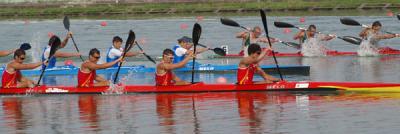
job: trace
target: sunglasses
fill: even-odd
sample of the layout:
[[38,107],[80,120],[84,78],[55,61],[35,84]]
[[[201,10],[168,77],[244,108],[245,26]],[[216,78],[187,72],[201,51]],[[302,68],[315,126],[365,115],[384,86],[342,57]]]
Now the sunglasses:
[[96,57],[92,56],[93,58],[98,59],[100,58],[100,56]]
[[24,57],[20,57],[21,60],[24,60],[26,58]]

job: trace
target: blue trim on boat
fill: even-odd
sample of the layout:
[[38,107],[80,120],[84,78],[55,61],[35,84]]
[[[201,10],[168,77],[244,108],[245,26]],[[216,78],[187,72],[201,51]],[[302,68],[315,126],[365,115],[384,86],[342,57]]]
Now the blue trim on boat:
[[[224,65],[202,64],[196,64],[195,67],[195,71],[198,72],[205,72],[209,73],[225,71],[236,71],[238,67],[238,65]],[[45,75],[76,75],[78,71],[79,68],[71,65],[67,65],[69,66],[57,66],[53,68],[47,69],[46,70]],[[153,73],[155,72],[155,68],[151,67],[146,67],[143,65],[137,65],[133,66],[125,66],[121,67],[120,73],[122,74],[126,74],[130,72],[135,73]],[[282,65],[281,64],[280,69],[298,72],[299,74],[303,74],[308,75],[309,73],[310,66],[292,65]],[[36,69],[34,70],[22,70],[22,74],[26,76],[31,76],[40,75],[41,71]],[[117,67],[113,67],[111,68],[97,70],[97,74],[106,74],[115,73],[117,69]],[[187,72],[191,71],[192,65],[190,64],[183,68],[177,69],[176,68],[175,72]],[[276,66],[274,65],[261,65],[260,67],[265,70],[272,70],[276,68]],[[0,68],[0,71],[3,72],[4,68]]]

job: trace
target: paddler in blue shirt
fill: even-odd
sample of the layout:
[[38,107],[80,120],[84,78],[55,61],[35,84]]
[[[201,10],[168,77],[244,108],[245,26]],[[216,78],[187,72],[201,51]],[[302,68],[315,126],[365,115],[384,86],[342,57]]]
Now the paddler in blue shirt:
[[[57,61],[56,58],[63,58],[74,57],[78,57],[82,54],[78,53],[70,53],[66,52],[56,51],[56,52],[53,57],[49,60],[48,61],[47,69],[55,67]],[[49,45],[54,44],[51,42],[54,42],[58,37],[54,35],[49,40],[48,46],[45,48],[42,54],[42,61],[48,60],[47,59],[48,57],[50,52],[51,46]],[[61,44],[60,47],[60,49],[65,47],[67,44],[70,37],[71,39],[72,33],[73,32],[68,32],[67,36],[65,38]],[[42,65],[42,69],[44,69],[44,65]]]
[[[123,54],[123,48],[121,47],[122,45],[123,40],[119,36],[115,36],[112,41],[113,44],[108,50],[106,58],[106,62],[112,62],[120,58]],[[128,57],[132,57],[144,53],[142,52],[127,52],[125,56]],[[112,66],[113,67],[118,67],[119,64],[117,63]],[[133,45],[135,45],[134,43]]]
[[[179,42],[173,48],[174,54],[174,58],[173,63],[175,64],[180,62],[184,60],[186,55],[190,53],[189,52],[193,45],[192,40],[193,39],[186,36],[184,36],[176,40]],[[210,49],[208,47],[204,48],[201,48],[197,47],[196,54],[198,54],[206,51]]]

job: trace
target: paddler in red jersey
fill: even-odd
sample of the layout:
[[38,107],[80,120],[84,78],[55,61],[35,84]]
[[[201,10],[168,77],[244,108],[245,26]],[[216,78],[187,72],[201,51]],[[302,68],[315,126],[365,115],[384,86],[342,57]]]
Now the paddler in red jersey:
[[[78,87],[88,87],[103,86],[107,86],[109,85],[109,81],[100,76],[96,75],[96,70],[108,68],[121,61],[122,61],[122,57],[121,57],[114,61],[101,64],[97,64],[100,58],[100,52],[98,49],[94,48],[90,50],[88,60],[84,61],[81,66],[78,72]],[[94,83],[95,80],[98,83]]]
[[26,58],[26,54],[24,50],[20,49],[17,49],[14,53],[14,60],[7,64],[2,76],[2,88],[19,88],[34,87],[34,85],[35,85],[33,81],[22,76],[20,70],[25,70],[34,69],[42,65],[42,64],[47,62],[47,59],[45,62],[41,62],[26,64],[23,63]]
[[[269,49],[260,50],[262,49],[261,48],[258,44],[254,43],[249,45],[248,50],[248,55],[250,56],[242,58],[239,64],[237,74],[237,84],[241,85],[248,84],[259,84],[272,83],[278,81],[279,81],[279,79],[267,74],[259,67],[258,66],[259,62],[264,59],[265,55]],[[264,79],[264,81],[253,82],[253,78],[255,72],[261,75]]]
[[178,85],[186,85],[191,83],[183,80],[182,80],[175,75],[175,74],[171,71],[175,69],[184,67],[194,56],[192,51],[188,51],[188,55],[181,61],[177,63],[174,64],[173,62],[174,58],[174,52],[170,49],[165,49],[163,52],[163,54],[161,62],[157,65],[156,70],[155,78],[157,87],[158,86]]

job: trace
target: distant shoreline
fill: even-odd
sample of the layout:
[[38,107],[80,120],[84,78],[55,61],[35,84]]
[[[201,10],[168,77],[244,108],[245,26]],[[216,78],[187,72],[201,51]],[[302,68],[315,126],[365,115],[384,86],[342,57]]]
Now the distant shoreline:
[[269,12],[296,12],[329,11],[364,10],[391,10],[398,11],[400,8],[400,3],[396,0],[382,0],[378,2],[371,0],[350,0],[352,1],[334,0],[329,1],[323,0],[319,0],[319,2],[306,2],[302,0],[293,0],[288,2],[235,2],[237,3],[229,2],[212,2],[194,3],[190,2],[180,3],[117,3],[119,4],[111,3],[88,3],[83,4],[47,3],[30,3],[8,4],[0,4],[0,17],[3,18],[28,17],[28,18],[43,17],[49,18],[67,15],[72,16],[97,16],[120,15],[137,15],[144,16],[159,15],[194,14],[202,14],[206,13],[211,14],[237,13],[238,15],[242,13],[251,13],[258,12],[259,8]]

